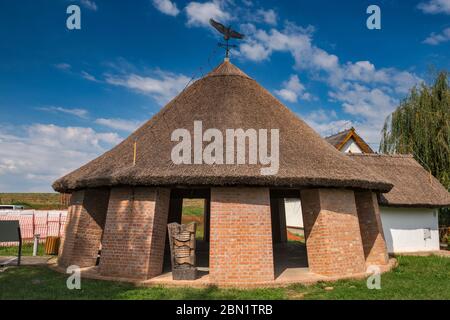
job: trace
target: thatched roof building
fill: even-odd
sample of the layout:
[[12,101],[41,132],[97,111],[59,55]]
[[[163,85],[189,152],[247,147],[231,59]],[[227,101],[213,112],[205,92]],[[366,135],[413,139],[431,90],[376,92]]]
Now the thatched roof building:
[[349,157],[360,164],[376,173],[378,176],[391,181],[394,186],[391,191],[380,195],[380,204],[385,206],[404,207],[435,208],[450,206],[450,194],[442,185],[431,173],[427,171],[416,161],[412,155],[391,155],[369,154],[348,154]]
[[[225,61],[209,74],[194,83],[183,91],[156,115],[120,144],[96,159],[56,181],[53,186],[56,191],[63,192],[92,187],[125,185],[166,186],[182,185],[187,186],[225,186],[240,185],[294,187],[342,187],[389,191],[392,186],[387,180],[373,173],[364,166],[341,154],[265,89],[230,62]],[[280,153],[278,174],[271,176],[261,176],[259,165],[174,165],[171,160],[171,151],[176,143],[171,141],[171,133],[178,128],[185,128],[192,133],[195,120],[202,120],[204,129],[215,128],[224,131],[229,128],[276,129],[280,130]],[[134,146],[136,142],[136,160],[134,165]]]
[[[69,215],[58,261],[61,267],[72,265],[94,268],[102,277],[152,279],[162,274],[167,256],[166,233],[168,223],[182,223],[183,198],[195,197],[204,199],[204,240],[208,245],[208,285],[240,286],[245,285],[272,285],[278,276],[276,264],[285,261],[277,255],[275,245],[286,240],[284,198],[294,196],[302,199],[308,269],[312,274],[336,277],[365,276],[366,264],[376,264],[388,269],[389,263],[381,226],[376,194],[388,191],[393,187],[389,180],[370,170],[366,166],[338,151],[255,81],[226,60],[210,73],[188,87],[151,119],[116,147],[80,168],[56,181],[53,186],[56,191],[72,193]],[[194,137],[194,149],[198,151],[210,143],[195,143],[195,123],[202,121],[202,131],[215,128],[221,134],[230,129],[254,130],[259,132],[279,130],[278,170],[272,175],[263,175],[261,170],[266,162],[241,164],[189,164],[194,156],[193,152],[177,165],[172,158],[172,150],[180,143],[172,140],[172,135],[178,128]],[[227,150],[227,155],[237,156],[237,152]],[[271,149],[272,141],[266,146]]]
[[342,151],[342,149],[349,140],[353,139],[353,140],[361,150],[364,153],[375,153],[369,145],[357,134],[355,129],[353,127],[349,129],[327,137],[324,139],[340,151]]

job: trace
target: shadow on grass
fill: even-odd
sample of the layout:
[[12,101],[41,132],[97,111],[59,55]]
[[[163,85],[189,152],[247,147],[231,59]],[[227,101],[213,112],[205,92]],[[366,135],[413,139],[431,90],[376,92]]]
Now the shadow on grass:
[[190,300],[225,299],[223,300],[242,299],[246,300],[251,299],[285,299],[283,289],[258,289],[250,290],[222,289],[212,286],[204,289],[186,288],[166,288],[161,286],[151,287],[141,287],[126,283],[115,282],[86,279],[82,279],[81,284],[81,290],[69,290],[66,286],[66,282],[68,275],[58,273],[45,267],[25,267],[11,267],[5,271],[0,273],[0,286],[9,289],[0,291],[0,299],[108,299],[144,299],[169,300],[173,299]]

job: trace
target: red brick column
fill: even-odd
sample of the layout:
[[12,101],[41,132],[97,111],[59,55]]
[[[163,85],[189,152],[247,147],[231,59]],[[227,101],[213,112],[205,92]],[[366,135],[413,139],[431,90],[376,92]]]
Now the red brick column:
[[367,264],[383,265],[388,263],[388,254],[383,232],[377,197],[376,194],[370,191],[359,191],[355,193],[355,198],[361,233],[366,263]]
[[141,279],[147,279],[162,273],[165,240],[170,197],[170,189],[141,187],[140,188],[123,187],[112,189],[111,193],[102,246],[102,252],[100,262],[100,271],[101,275]]
[[65,228],[65,235],[60,248],[60,256],[58,260],[58,264],[65,267],[72,265],[77,265],[83,267],[95,266],[103,232],[108,204],[109,198],[109,189],[88,189],[74,192],[71,198],[71,202],[68,213],[68,221]]
[[72,193],[71,199],[69,205],[67,218],[65,226],[65,231],[60,244],[58,259],[58,266],[66,267],[72,264],[71,262],[73,250],[75,245],[75,240],[82,209],[83,202],[84,196],[84,190],[78,191]]
[[310,189],[301,191],[301,199],[304,223],[309,268],[311,272],[329,276],[340,276],[356,274],[365,272],[365,260],[356,208],[354,193],[352,190],[336,189]]
[[212,188],[211,193],[210,234],[210,282],[220,284],[237,284],[254,283],[274,280],[274,270],[269,189],[264,188]]

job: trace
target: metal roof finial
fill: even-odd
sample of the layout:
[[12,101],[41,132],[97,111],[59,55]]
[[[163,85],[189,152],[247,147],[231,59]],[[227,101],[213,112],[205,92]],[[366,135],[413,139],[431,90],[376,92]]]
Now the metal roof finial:
[[244,39],[245,37],[244,35],[232,29],[231,30],[231,26],[226,27],[222,24],[212,19],[210,19],[210,24],[224,36],[224,39],[226,43],[219,43],[218,46],[222,48],[225,48],[226,52],[225,59],[224,59],[227,63],[229,60],[229,56],[230,48],[235,48],[238,46],[230,44],[229,45],[229,40],[232,39]]

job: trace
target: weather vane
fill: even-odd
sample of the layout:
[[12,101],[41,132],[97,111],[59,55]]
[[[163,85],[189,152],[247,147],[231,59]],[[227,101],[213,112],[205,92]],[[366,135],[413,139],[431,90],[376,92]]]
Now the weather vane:
[[212,19],[210,19],[210,24],[224,36],[224,41],[225,39],[226,43],[219,43],[218,46],[226,49],[226,57],[227,61],[229,58],[229,54],[230,48],[235,48],[238,46],[230,44],[229,45],[229,40],[233,38],[236,39],[244,39],[245,36],[236,31],[231,29],[231,26],[227,27],[226,27],[222,24]]

